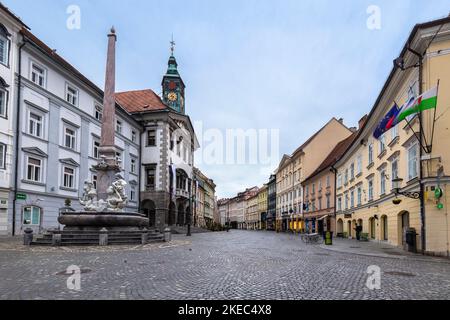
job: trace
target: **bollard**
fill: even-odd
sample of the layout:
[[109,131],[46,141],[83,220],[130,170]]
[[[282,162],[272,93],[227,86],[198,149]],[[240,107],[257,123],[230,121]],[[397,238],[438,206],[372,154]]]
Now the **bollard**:
[[52,246],[61,246],[61,241],[62,237],[60,233],[53,233],[52,236]]
[[108,244],[108,232],[106,228],[104,228],[100,230],[99,239],[99,245],[102,246],[107,246]]
[[141,236],[141,242],[143,245],[147,244],[148,240],[148,232],[146,231],[142,233]]
[[25,245],[29,246],[33,240],[33,230],[30,228],[28,228],[24,230],[24,236],[23,234],[24,241],[24,245]]
[[171,240],[171,232],[170,228],[165,228],[164,233],[164,241],[166,242],[170,242]]

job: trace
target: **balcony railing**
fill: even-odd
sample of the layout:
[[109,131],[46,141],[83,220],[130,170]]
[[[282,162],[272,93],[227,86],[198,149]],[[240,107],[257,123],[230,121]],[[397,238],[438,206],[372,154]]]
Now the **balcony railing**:
[[178,197],[182,197],[189,198],[189,192],[187,190],[181,189],[176,189],[176,196]]

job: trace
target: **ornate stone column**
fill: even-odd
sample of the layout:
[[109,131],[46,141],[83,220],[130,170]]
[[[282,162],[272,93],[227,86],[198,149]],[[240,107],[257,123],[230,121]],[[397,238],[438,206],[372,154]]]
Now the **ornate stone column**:
[[111,185],[115,178],[115,174],[121,171],[116,159],[115,136],[115,51],[115,46],[117,39],[114,28],[111,28],[111,31],[108,35],[108,44],[106,70],[105,81],[105,86],[103,104],[103,111],[101,133],[101,141],[99,151],[101,161],[94,167],[97,171],[98,180],[97,185],[98,199],[107,199],[107,188]]

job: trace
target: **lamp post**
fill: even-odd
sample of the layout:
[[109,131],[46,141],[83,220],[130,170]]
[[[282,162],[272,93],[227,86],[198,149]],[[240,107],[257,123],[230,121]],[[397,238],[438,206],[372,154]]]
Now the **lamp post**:
[[400,191],[403,180],[402,178],[394,178],[393,180],[392,178],[393,189],[396,196],[398,195],[402,195],[409,198],[416,199],[420,199],[422,194],[422,192],[421,191],[417,191],[409,192]]

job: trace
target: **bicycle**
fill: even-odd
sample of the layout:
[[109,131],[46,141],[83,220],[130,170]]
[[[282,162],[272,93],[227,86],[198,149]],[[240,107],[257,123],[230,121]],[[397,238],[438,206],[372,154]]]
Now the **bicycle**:
[[323,237],[320,234],[316,233],[312,234],[305,234],[301,235],[301,237],[302,241],[306,244],[322,244],[324,240],[323,241]]

